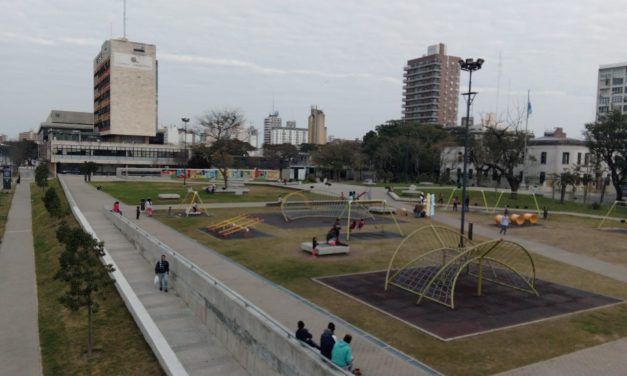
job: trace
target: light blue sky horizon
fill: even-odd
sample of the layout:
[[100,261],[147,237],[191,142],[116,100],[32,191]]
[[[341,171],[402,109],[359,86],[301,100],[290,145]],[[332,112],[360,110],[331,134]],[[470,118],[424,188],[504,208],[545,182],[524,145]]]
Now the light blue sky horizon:
[[[500,119],[525,107],[528,88],[534,110],[528,125],[537,135],[555,127],[563,127],[570,137],[581,138],[585,123],[594,121],[598,65],[627,61],[627,54],[619,41],[627,34],[627,8],[618,0],[607,0],[601,4],[591,0],[559,1],[530,0],[524,3],[507,0],[452,1],[348,0],[343,1],[229,0],[201,1],[127,0],[127,33],[130,40],[156,44],[159,63],[159,119],[161,124],[180,124],[180,117],[198,118],[204,111],[228,107],[240,109],[250,124],[261,130],[264,118],[272,109],[272,101],[284,120],[295,120],[298,127],[305,127],[310,106],[315,104],[326,113],[328,133],[341,138],[359,138],[380,123],[401,117],[403,67],[407,60],[424,55],[428,45],[444,42],[450,55],[486,59],[484,68],[473,75],[473,89],[479,92],[473,108],[473,117],[498,110]],[[104,40],[122,35],[122,0],[94,0],[16,1],[0,0],[0,110],[2,117],[0,132],[15,138],[18,132],[37,128],[51,110],[92,111],[92,61]],[[463,72],[461,90],[466,89],[468,76]],[[460,101],[458,119],[466,106]]]

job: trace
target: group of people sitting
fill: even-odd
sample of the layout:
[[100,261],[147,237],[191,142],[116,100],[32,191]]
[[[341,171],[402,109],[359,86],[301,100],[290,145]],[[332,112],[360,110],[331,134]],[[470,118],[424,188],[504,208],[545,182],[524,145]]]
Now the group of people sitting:
[[211,184],[211,185],[204,188],[204,191],[207,193],[211,194],[215,193],[216,189],[216,185],[215,184]]
[[350,346],[352,339],[352,335],[346,334],[343,339],[338,341],[334,333],[335,327],[334,323],[329,323],[327,327],[321,335],[319,345],[314,341],[311,333],[306,329],[303,321],[298,321],[295,335],[297,339],[304,342],[310,346],[320,350],[321,355],[330,360],[339,367],[346,370],[351,371],[355,374],[361,374],[358,369],[353,370],[353,361],[352,350]]
[[340,239],[340,235],[341,227],[339,223],[339,219],[337,219],[335,224],[333,226],[328,232],[326,236],[326,243],[329,245],[348,246],[348,244],[344,243],[342,243]]

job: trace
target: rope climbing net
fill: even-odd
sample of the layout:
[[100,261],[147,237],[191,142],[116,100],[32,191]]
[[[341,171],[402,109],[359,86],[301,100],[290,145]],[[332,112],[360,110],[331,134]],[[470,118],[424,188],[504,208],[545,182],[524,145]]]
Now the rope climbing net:
[[400,243],[389,262],[384,289],[388,290],[392,285],[418,295],[417,305],[424,298],[455,309],[455,288],[460,277],[469,277],[477,280],[477,295],[482,295],[483,281],[488,281],[514,289],[538,295],[535,286],[535,265],[528,251],[519,244],[501,239],[491,240],[478,244],[468,239],[464,239],[465,248],[459,248],[459,232],[447,228],[430,225],[419,228],[411,233]]

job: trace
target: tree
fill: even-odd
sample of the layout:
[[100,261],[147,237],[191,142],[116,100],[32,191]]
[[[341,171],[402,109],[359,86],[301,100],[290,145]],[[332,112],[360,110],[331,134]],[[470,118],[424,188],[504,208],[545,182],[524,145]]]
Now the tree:
[[9,153],[11,160],[13,164],[19,167],[26,161],[34,160],[38,158],[38,146],[36,142],[28,140],[22,140],[18,141],[13,141],[7,142],[9,149]]
[[224,189],[228,188],[228,169],[234,166],[237,156],[237,159],[248,156],[248,152],[255,149],[249,144],[236,139],[222,139],[222,140],[214,142],[212,146],[209,148],[212,165],[219,170],[223,177],[224,185]]
[[210,141],[217,142],[228,139],[235,138],[244,124],[245,120],[242,114],[238,110],[228,109],[220,111],[211,111],[198,118],[199,125],[204,128],[204,132]]
[[264,157],[268,158],[277,169],[282,169],[284,166],[286,161],[288,161],[292,158],[296,158],[298,155],[298,151],[297,147],[291,144],[287,143],[281,144],[263,144],[263,153]]
[[48,186],[49,169],[48,164],[49,163],[43,162],[36,167],[35,172],[35,181],[37,185],[43,189],[43,188]]
[[191,157],[187,163],[187,167],[192,168],[209,168],[211,165],[211,153],[210,148],[203,144],[200,144],[192,146],[191,151]]
[[361,157],[361,152],[359,142],[355,141],[337,140],[320,146],[313,155],[313,159],[316,164],[333,172],[333,178],[339,181],[340,172],[348,168],[352,168],[361,163],[360,161]]
[[417,179],[421,175],[426,175],[433,179],[439,175],[440,163],[440,154],[449,137],[448,133],[440,125],[415,123],[398,120],[392,120],[376,127],[375,131],[368,132],[363,138],[362,149],[365,156],[363,164],[374,169],[380,177],[387,177],[400,178],[406,181]]
[[553,186],[560,188],[560,204],[564,203],[565,196],[568,186],[574,186],[576,183],[578,178],[577,175],[569,171],[558,174],[553,174]]
[[[233,155],[247,155],[246,147],[242,144],[250,145],[238,140],[232,140],[239,132],[245,121],[244,117],[238,110],[226,109],[221,111],[211,111],[202,116],[198,120],[200,126],[204,128],[204,132],[213,143],[209,149],[212,165],[220,171],[223,177],[225,190],[228,186],[228,168],[232,166],[234,162]],[[234,152],[242,152],[239,154],[231,154]]]
[[500,129],[493,127],[488,127],[484,133],[477,139],[473,140],[471,148],[470,157],[473,164],[480,167],[484,173],[492,171],[494,180],[505,178],[509,185],[513,196],[517,192],[522,181],[522,176],[519,170],[519,166],[523,163],[525,138],[530,136],[516,125]]
[[91,176],[97,172],[98,168],[97,164],[94,162],[88,161],[90,162],[85,161],[81,166],[80,169],[85,178],[85,181],[87,181],[91,182]]
[[627,172],[627,117],[618,111],[614,111],[603,117],[593,123],[586,124],[586,130],[584,133],[587,145],[592,153],[605,163],[608,169],[612,184],[616,192],[616,200],[622,200],[624,195],[623,186]]
[[49,214],[54,217],[60,217],[63,213],[62,214],[61,202],[59,197],[56,191],[53,187],[49,187],[43,198],[44,204]]
[[102,265],[99,258],[105,255],[103,243],[97,241],[89,234],[77,227],[72,228],[64,222],[56,230],[57,238],[65,247],[59,258],[60,268],[54,278],[66,282],[67,288],[59,300],[64,306],[72,311],[78,311],[82,308],[87,308],[87,357],[91,358],[93,347],[93,313],[97,311],[99,306],[97,298],[102,298],[102,291],[106,285],[114,284],[114,280],[108,275],[115,270],[111,264]]

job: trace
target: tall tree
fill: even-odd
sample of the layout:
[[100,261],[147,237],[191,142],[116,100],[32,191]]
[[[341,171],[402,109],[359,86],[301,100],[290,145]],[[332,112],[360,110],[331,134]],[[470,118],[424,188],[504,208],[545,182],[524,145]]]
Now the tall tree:
[[517,192],[522,181],[522,176],[519,170],[520,166],[523,162],[524,154],[525,138],[529,136],[526,132],[520,129],[516,124],[502,129],[498,129],[494,127],[488,127],[483,134],[473,141],[471,151],[471,159],[474,165],[481,167],[481,172],[492,171],[493,179],[498,180],[505,178],[509,185],[513,195]]
[[60,268],[55,278],[66,283],[67,288],[59,301],[71,311],[77,311],[83,308],[87,308],[87,357],[91,358],[93,349],[93,313],[98,311],[98,298],[102,297],[101,293],[105,286],[115,283],[108,273],[115,271],[111,264],[103,265],[99,258],[105,255],[103,243],[97,241],[89,234],[77,227],[72,228],[64,222],[58,228],[56,234],[57,238],[65,247],[59,258]]
[[576,174],[572,172],[569,171],[553,175],[553,185],[558,188],[559,188],[560,192],[560,203],[563,204],[568,186],[574,186],[576,183],[578,178]]
[[248,152],[255,149],[249,144],[236,139],[222,139],[222,140],[214,142],[209,149],[212,165],[219,170],[223,177],[224,185],[224,189],[228,188],[228,170],[233,167],[240,158],[248,156]]
[[219,170],[223,177],[225,190],[228,186],[228,169],[233,166],[234,160],[233,155],[237,155],[241,156],[243,154],[233,154],[233,152],[240,152],[243,150],[233,150],[239,147],[241,149],[242,145],[235,142],[228,142],[237,136],[245,121],[243,116],[238,110],[228,109],[218,111],[210,111],[198,118],[199,125],[204,128],[204,132],[207,136],[208,142],[212,142],[210,148],[210,155],[213,166]]
[[80,169],[85,178],[85,181],[87,181],[91,182],[91,179],[92,175],[96,173],[98,169],[98,167],[96,163],[91,161],[87,162],[87,161],[82,164],[80,168]]
[[618,111],[613,111],[600,119],[593,123],[586,124],[586,130],[584,134],[586,138],[586,142],[591,152],[606,164],[609,172],[612,184],[616,192],[616,200],[622,200],[624,195],[623,188],[627,174],[627,117]]
[[210,148],[203,144],[199,144],[197,145],[193,145],[191,149],[191,157],[187,163],[187,167],[192,168],[209,168],[211,165],[211,153]]
[[38,158],[38,146],[36,142],[28,140],[22,140],[18,141],[13,141],[7,142],[9,149],[9,153],[12,163],[18,167],[27,162]]

